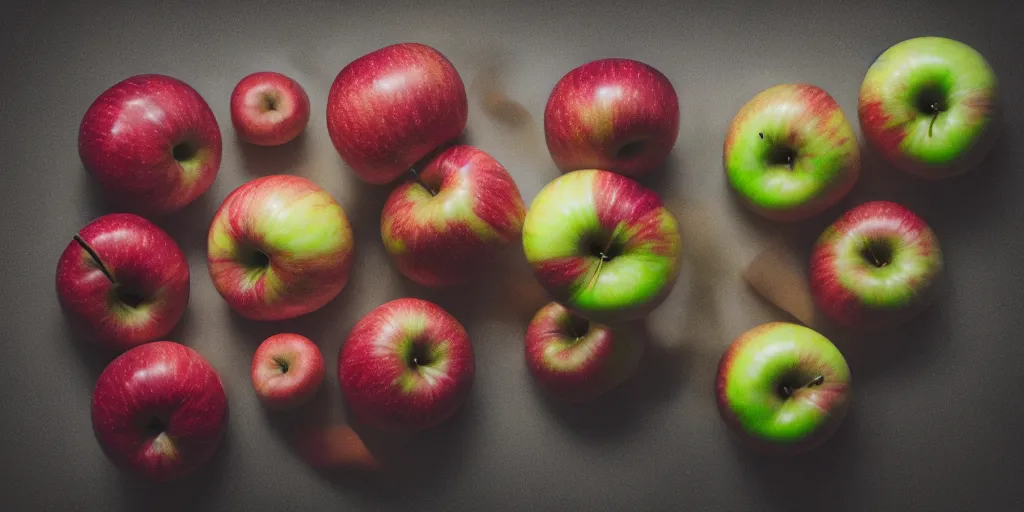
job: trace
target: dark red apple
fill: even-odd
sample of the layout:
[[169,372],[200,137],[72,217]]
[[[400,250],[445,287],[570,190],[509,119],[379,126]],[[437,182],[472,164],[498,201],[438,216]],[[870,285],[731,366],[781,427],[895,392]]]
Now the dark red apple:
[[306,128],[310,115],[310,104],[308,96],[302,87],[294,80],[282,74],[274,72],[256,72],[245,77],[235,86],[230,101],[231,120],[238,136],[245,142],[263,146],[275,146],[284,144],[296,138]]
[[125,352],[108,365],[101,374],[95,387],[92,404],[92,422],[95,435],[108,457],[120,467],[153,481],[167,481],[184,477],[204,464],[215,452],[221,441],[227,421],[227,400],[220,379],[214,369],[194,350],[174,342],[160,341],[142,345]]
[[192,202],[208,189],[216,177],[221,162],[222,142],[218,125],[213,113],[198,92],[182,81],[164,75],[148,74],[135,76],[118,83],[105,91],[93,102],[82,119],[79,134],[79,154],[84,165],[113,199],[125,207],[139,213],[158,215],[172,213]]
[[403,43],[385,47],[358,58],[342,69],[334,81],[329,94],[327,109],[327,125],[333,143],[344,160],[362,180],[372,184],[383,184],[392,182],[433,151],[458,137],[466,128],[468,108],[465,87],[456,69],[440,52],[428,46],[415,43]]
[[362,423],[381,429],[393,431],[415,431],[437,425],[454,414],[467,398],[474,376],[473,350],[465,330],[457,320],[436,304],[419,299],[405,298],[385,303],[364,316],[352,329],[339,354],[338,367],[339,382],[349,408]]
[[634,177],[648,173],[662,164],[674,145],[678,134],[679,110],[677,94],[667,77],[651,66],[634,60],[613,58],[589,62],[570,71],[555,86],[547,102],[544,117],[545,133],[549,152],[561,172],[589,169],[600,169]]
[[251,367],[251,376],[255,392],[262,402],[270,409],[281,410],[300,406],[314,396],[323,381],[324,375],[324,362],[319,348],[309,339],[301,335],[290,333],[281,333],[270,337],[263,341],[254,355]]
[[57,265],[56,287],[59,299],[71,319],[96,343],[121,351],[143,343],[165,337],[182,317],[189,299],[189,267],[184,255],[173,239],[157,226],[137,215],[120,213],[106,215],[96,219],[80,230],[64,251]]

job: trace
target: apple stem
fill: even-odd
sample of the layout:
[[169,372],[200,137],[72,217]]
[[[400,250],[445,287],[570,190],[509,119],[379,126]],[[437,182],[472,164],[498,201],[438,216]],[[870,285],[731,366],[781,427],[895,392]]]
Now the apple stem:
[[438,194],[434,190],[425,184],[420,177],[416,169],[410,167],[409,171],[413,176],[414,181],[429,192],[431,196],[435,196]]
[[116,281],[110,272],[105,266],[96,251],[80,237],[77,233],[74,237],[75,242],[86,251],[99,268],[111,283],[116,284]]
[[806,387],[810,387],[819,385],[823,383],[824,381],[824,375],[819,375],[816,377],[807,384]]
[[938,113],[939,115],[939,110],[938,105],[933,103],[931,106],[933,110],[932,118],[929,127],[929,137],[932,137],[933,127],[937,119]]

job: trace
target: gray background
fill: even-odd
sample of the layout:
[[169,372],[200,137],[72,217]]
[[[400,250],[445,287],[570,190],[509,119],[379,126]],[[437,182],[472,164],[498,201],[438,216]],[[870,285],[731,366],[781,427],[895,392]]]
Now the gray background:
[[[244,510],[285,509],[552,510],[1022,510],[1024,407],[1022,321],[1022,171],[1020,10],[1007,1],[946,2],[660,2],[601,1],[489,5],[478,0],[429,7],[425,2],[111,2],[101,5],[36,2],[7,6],[1,21],[3,262],[0,499],[9,510]],[[531,383],[521,355],[524,325],[544,299],[516,249],[493,275],[461,290],[434,293],[410,285],[393,270],[379,241],[378,218],[389,188],[361,185],[335,154],[326,131],[324,108],[331,79],[346,63],[380,46],[407,40],[429,43],[449,56],[473,91],[467,139],[508,166],[528,202],[556,172],[546,153],[539,122],[548,93],[561,74],[590,59],[617,55],[646,61],[669,75],[681,97],[681,134],[667,167],[649,179],[681,219],[686,250],[682,276],[671,297],[646,323],[651,345],[639,376],[592,407],[562,407],[546,401]],[[192,299],[186,317],[169,337],[198,349],[221,373],[230,399],[227,441],[212,462],[191,479],[168,486],[150,486],[117,471],[103,456],[88,423],[91,388],[109,356],[82,344],[62,319],[53,286],[56,260],[79,226],[109,210],[77,159],[76,140],[80,117],[98,93],[126,76],[159,71],[187,81],[209,100],[225,140],[222,170],[211,189],[188,209],[159,222],[182,244],[192,267]],[[950,285],[936,305],[914,323],[893,333],[859,338],[828,331],[848,356],[855,378],[855,403],[846,423],[829,444],[812,454],[784,461],[753,456],[734,443],[716,414],[711,384],[718,356],[733,337],[763,321],[787,317],[749,292],[738,274],[768,238],[779,232],[802,259],[821,228],[848,206],[869,198],[898,199],[919,212],[935,228],[945,250]],[[966,41],[988,57],[1000,77],[1007,115],[1002,139],[982,166],[963,178],[929,184],[895,172],[866,153],[864,178],[851,198],[814,220],[781,228],[748,215],[730,196],[723,180],[721,148],[728,123],[740,105],[765,87],[784,82],[812,82],[833,94],[856,126],[856,99],[862,76],[875,56],[895,42],[918,35],[942,35]],[[378,477],[312,468],[290,444],[296,425],[345,421],[334,368],[338,349],[352,323],[379,303],[408,294],[435,300],[462,320],[476,345],[477,376],[470,401],[450,423],[410,440],[365,438],[387,455],[392,472]],[[255,177],[280,171],[311,177],[343,203],[357,231],[357,258],[351,285],[322,311],[294,321],[265,325],[240,320],[217,295],[205,271],[205,234],[215,208],[232,189]],[[277,150],[242,147],[232,132],[227,99],[240,77],[258,70],[284,71],[306,87],[314,109],[303,138]],[[328,379],[316,403],[292,415],[266,415],[252,393],[247,370],[255,348],[265,335],[294,330],[318,341],[328,362]],[[478,102],[481,78],[497,79],[529,116],[494,116]]]

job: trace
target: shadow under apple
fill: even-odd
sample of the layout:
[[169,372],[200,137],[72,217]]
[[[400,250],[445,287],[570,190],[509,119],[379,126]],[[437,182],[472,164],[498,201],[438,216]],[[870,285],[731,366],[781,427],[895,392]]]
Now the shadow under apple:
[[245,142],[235,136],[235,142],[239,149],[245,170],[251,175],[260,176],[283,174],[297,174],[302,175],[301,166],[308,162],[307,156],[309,152],[309,128],[307,127],[294,139],[279,146],[261,146]]

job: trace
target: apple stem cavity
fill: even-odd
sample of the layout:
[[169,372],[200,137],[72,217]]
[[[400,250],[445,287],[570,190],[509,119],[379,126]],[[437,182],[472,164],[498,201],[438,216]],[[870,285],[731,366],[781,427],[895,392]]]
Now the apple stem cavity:
[[182,141],[172,147],[172,155],[175,160],[180,163],[190,161],[195,155],[197,151],[191,143]]
[[779,385],[778,391],[782,398],[786,399],[790,397],[798,390],[803,388],[820,386],[824,381],[824,375],[819,374],[807,383],[803,385],[794,386],[786,382]]
[[409,171],[412,175],[415,182],[422,187],[428,191],[432,196],[436,196],[437,192],[435,191],[425,183],[421,179],[417,170],[413,168],[410,168]]
[[282,374],[288,373],[289,369],[289,365],[288,361],[283,358],[278,357],[273,359],[278,366]]
[[112,274],[104,264],[94,249],[80,237],[77,233],[74,237],[75,242],[84,250],[88,253],[90,257],[105,276],[112,284],[117,284],[117,283]]

